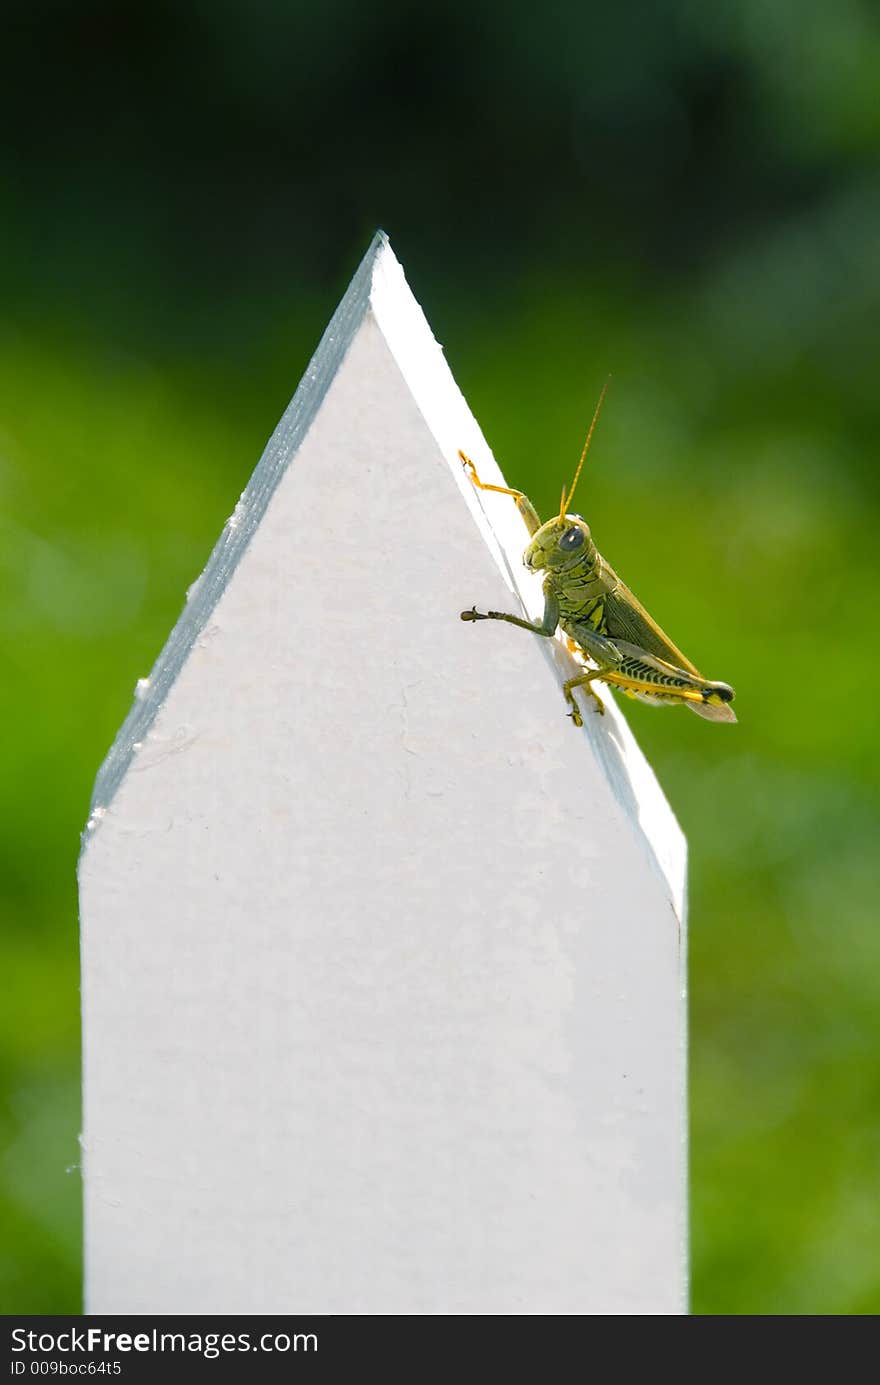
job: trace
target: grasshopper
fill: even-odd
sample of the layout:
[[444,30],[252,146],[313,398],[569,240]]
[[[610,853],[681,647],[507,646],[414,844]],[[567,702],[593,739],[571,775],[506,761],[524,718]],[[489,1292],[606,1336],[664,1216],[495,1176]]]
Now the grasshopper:
[[592,687],[594,679],[615,686],[628,696],[653,704],[683,705],[710,721],[736,722],[731,705],[735,691],[726,683],[707,680],[673,643],[599,553],[584,518],[568,511],[579,479],[609,382],[605,381],[570,488],[563,488],[559,514],[543,524],[534,506],[523,492],[482,482],[472,461],[462,452],[458,453],[476,488],[512,496],[531,536],[522,559],[530,572],[544,571],[544,610],[541,622],[532,622],[515,615],[491,611],[482,614],[474,608],[461,612],[462,621],[501,620],[550,639],[560,628],[585,671],[565,681],[563,691],[575,726],[584,724],[573,689],[584,687],[591,693],[597,712],[604,713],[604,705]]

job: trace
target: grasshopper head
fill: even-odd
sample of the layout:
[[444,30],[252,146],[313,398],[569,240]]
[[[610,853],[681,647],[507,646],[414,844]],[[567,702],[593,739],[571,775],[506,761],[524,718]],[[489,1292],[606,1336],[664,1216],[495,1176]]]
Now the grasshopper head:
[[563,572],[582,562],[586,556],[591,563],[595,553],[589,527],[579,515],[564,514],[546,522],[535,533],[523,556],[524,565],[531,571]]

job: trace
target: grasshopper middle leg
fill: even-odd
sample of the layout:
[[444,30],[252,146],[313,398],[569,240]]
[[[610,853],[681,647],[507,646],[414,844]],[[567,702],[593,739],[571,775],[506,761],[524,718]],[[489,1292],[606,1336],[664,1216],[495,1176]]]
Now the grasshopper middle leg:
[[596,710],[600,715],[604,715],[604,705],[598,695],[592,687],[592,681],[597,678],[604,680],[608,675],[608,670],[600,669],[594,669],[566,681],[563,686],[563,695],[572,708],[569,714],[574,725],[579,727],[583,725],[583,720],[580,708],[574,696],[573,689],[577,687],[586,687],[592,697]]

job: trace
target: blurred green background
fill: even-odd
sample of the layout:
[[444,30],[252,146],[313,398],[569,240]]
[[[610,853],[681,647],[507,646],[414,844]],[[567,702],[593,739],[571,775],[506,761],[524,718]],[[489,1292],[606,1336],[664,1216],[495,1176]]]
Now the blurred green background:
[[700,668],[737,686],[737,728],[628,703],[625,710],[691,840],[693,1308],[700,1314],[840,1314],[880,1312],[880,933],[877,926],[876,535],[880,21],[868,1],[768,0],[526,4],[460,0],[420,13],[404,0],[326,0],[319,6],[268,0],[130,0],[125,6],[38,0],[5,19],[0,160],[0,446],[4,764],[0,785],[3,1002],[0,1021],[0,1307],[7,1312],[79,1312],[80,1260],[76,855],[95,771],[218,535],[377,224],[384,227],[506,474],[549,513],[573,465],[603,377],[615,373],[581,500],[603,552]]

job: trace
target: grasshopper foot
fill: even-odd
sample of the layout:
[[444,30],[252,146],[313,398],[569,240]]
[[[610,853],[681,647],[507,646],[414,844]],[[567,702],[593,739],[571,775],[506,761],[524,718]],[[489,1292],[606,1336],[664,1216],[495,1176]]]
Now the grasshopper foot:
[[592,687],[592,679],[596,676],[596,672],[590,672],[567,681],[563,686],[563,693],[572,710],[569,714],[577,727],[583,725],[582,716],[573,692],[574,687],[584,687],[592,699],[596,712],[604,716],[605,708],[603,701]]
[[461,621],[472,622],[487,618],[476,611],[477,608],[473,607],[469,610],[461,611],[460,615]]
[[597,714],[604,716],[605,712],[605,706],[602,700],[597,693],[593,690],[592,686],[588,686],[588,690],[593,703],[594,709]]
[[580,727],[584,724],[580,708],[574,695],[570,688],[566,687],[563,692],[566,700],[569,704],[571,709],[567,714],[572,721],[575,727]]

